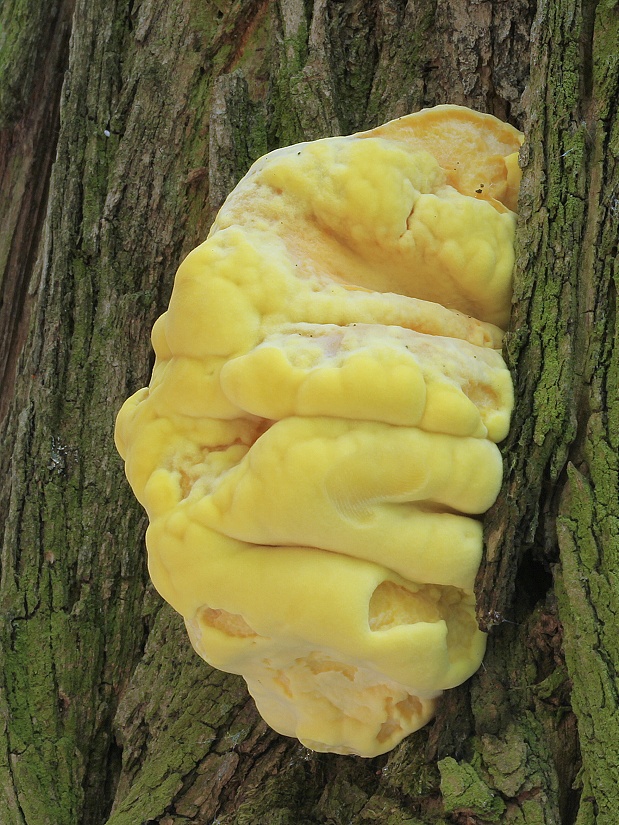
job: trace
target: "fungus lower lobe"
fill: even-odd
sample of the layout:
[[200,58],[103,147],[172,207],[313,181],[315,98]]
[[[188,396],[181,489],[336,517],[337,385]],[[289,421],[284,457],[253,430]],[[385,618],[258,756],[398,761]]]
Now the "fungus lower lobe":
[[506,436],[513,402],[510,376],[500,354],[502,329],[509,319],[520,133],[495,118],[455,106],[441,106],[398,119],[369,132],[286,147],[259,159],[227,199],[206,239],[180,265],[168,309],[155,324],[151,339],[157,356],[150,384],[126,401],[118,416],[115,439],[134,493],[150,515],[147,537],[150,573],[160,594],[184,616],[194,649],[215,667],[243,675],[263,717],[275,729],[317,750],[373,756],[388,750],[432,717],[437,695],[467,679],[480,666],[486,639],[476,626],[473,586],[482,551],[481,517],[497,496],[503,471],[497,443]]

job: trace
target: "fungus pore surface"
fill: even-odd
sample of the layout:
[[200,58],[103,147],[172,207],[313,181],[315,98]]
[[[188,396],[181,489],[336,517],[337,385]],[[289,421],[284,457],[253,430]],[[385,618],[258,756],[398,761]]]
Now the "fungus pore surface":
[[318,750],[374,756],[390,749],[432,717],[436,696],[470,677],[481,663],[486,639],[476,625],[473,585],[483,551],[481,517],[497,497],[503,469],[497,443],[506,436],[512,407],[512,383],[500,353],[502,330],[509,319],[521,133],[490,116],[455,106],[438,106],[349,137],[337,137],[278,149],[256,162],[227,199],[206,241],[189,254],[178,270],[169,307],[151,332],[156,360],[150,384],[127,400],[117,418],[116,441],[130,484],[149,516],[147,539],[150,574],[160,594],[184,617],[194,649],[215,667],[243,675],[263,717],[274,729]]

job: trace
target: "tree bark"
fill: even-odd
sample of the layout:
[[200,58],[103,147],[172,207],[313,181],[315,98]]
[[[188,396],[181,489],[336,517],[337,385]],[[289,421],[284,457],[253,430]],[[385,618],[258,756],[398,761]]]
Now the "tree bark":
[[[619,820],[619,633],[619,341],[616,327],[619,200],[619,6],[615,0],[464,0],[223,0],[206,4],[191,0],[65,0],[45,9],[33,0],[8,0],[0,11],[0,480],[0,609],[0,820],[3,825],[312,825],[320,823],[570,825],[615,825]],[[503,447],[506,480],[486,523],[487,553],[478,580],[479,622],[491,633],[485,663],[473,680],[443,696],[435,722],[378,759],[315,754],[269,730],[258,716],[241,679],[212,670],[193,653],[180,620],[148,584],[144,547],[145,518],[127,486],[112,440],[114,416],[125,397],[149,381],[149,329],[167,304],[176,266],[203,239],[223,199],[255,158],[279,145],[365,129],[413,110],[445,102],[465,104],[508,120],[526,132],[512,322],[504,350],[514,377],[517,401],[510,435]]]

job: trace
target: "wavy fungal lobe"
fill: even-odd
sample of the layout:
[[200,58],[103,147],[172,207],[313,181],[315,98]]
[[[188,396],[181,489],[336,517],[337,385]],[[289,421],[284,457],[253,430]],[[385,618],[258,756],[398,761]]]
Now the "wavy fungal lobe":
[[441,106],[395,120],[369,132],[278,149],[256,162],[225,202],[207,239],[180,265],[168,310],[157,321],[151,334],[156,360],[150,384],[127,400],[118,415],[115,439],[131,486],[150,517],[147,539],[150,575],[162,596],[184,616],[194,649],[213,666],[243,675],[263,717],[275,729],[317,750],[373,756],[386,751],[431,719],[437,695],[467,679],[481,664],[486,639],[476,625],[473,587],[482,552],[481,517],[497,497],[503,471],[497,443],[507,435],[512,405],[512,383],[500,353],[502,330],[509,319],[520,133],[490,116],[455,106]]

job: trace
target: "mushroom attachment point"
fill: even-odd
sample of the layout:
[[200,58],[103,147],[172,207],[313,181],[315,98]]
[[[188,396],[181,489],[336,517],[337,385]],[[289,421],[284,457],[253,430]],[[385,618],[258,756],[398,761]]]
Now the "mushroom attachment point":
[[150,384],[127,400],[117,418],[116,441],[130,484],[150,517],[147,539],[150,574],[159,592],[184,618],[194,649],[216,668],[243,675],[264,719],[276,730],[316,750],[371,757],[387,751],[431,719],[438,694],[469,678],[481,664],[486,640],[475,619],[474,582],[482,554],[482,515],[496,499],[503,474],[497,443],[507,435],[513,402],[512,383],[500,353],[502,330],[509,320],[521,133],[493,117],[456,106],[441,106],[412,114],[367,132],[280,148],[257,161],[226,200],[206,240],[186,257],[178,271],[168,310],[156,322],[151,335],[156,359]]

